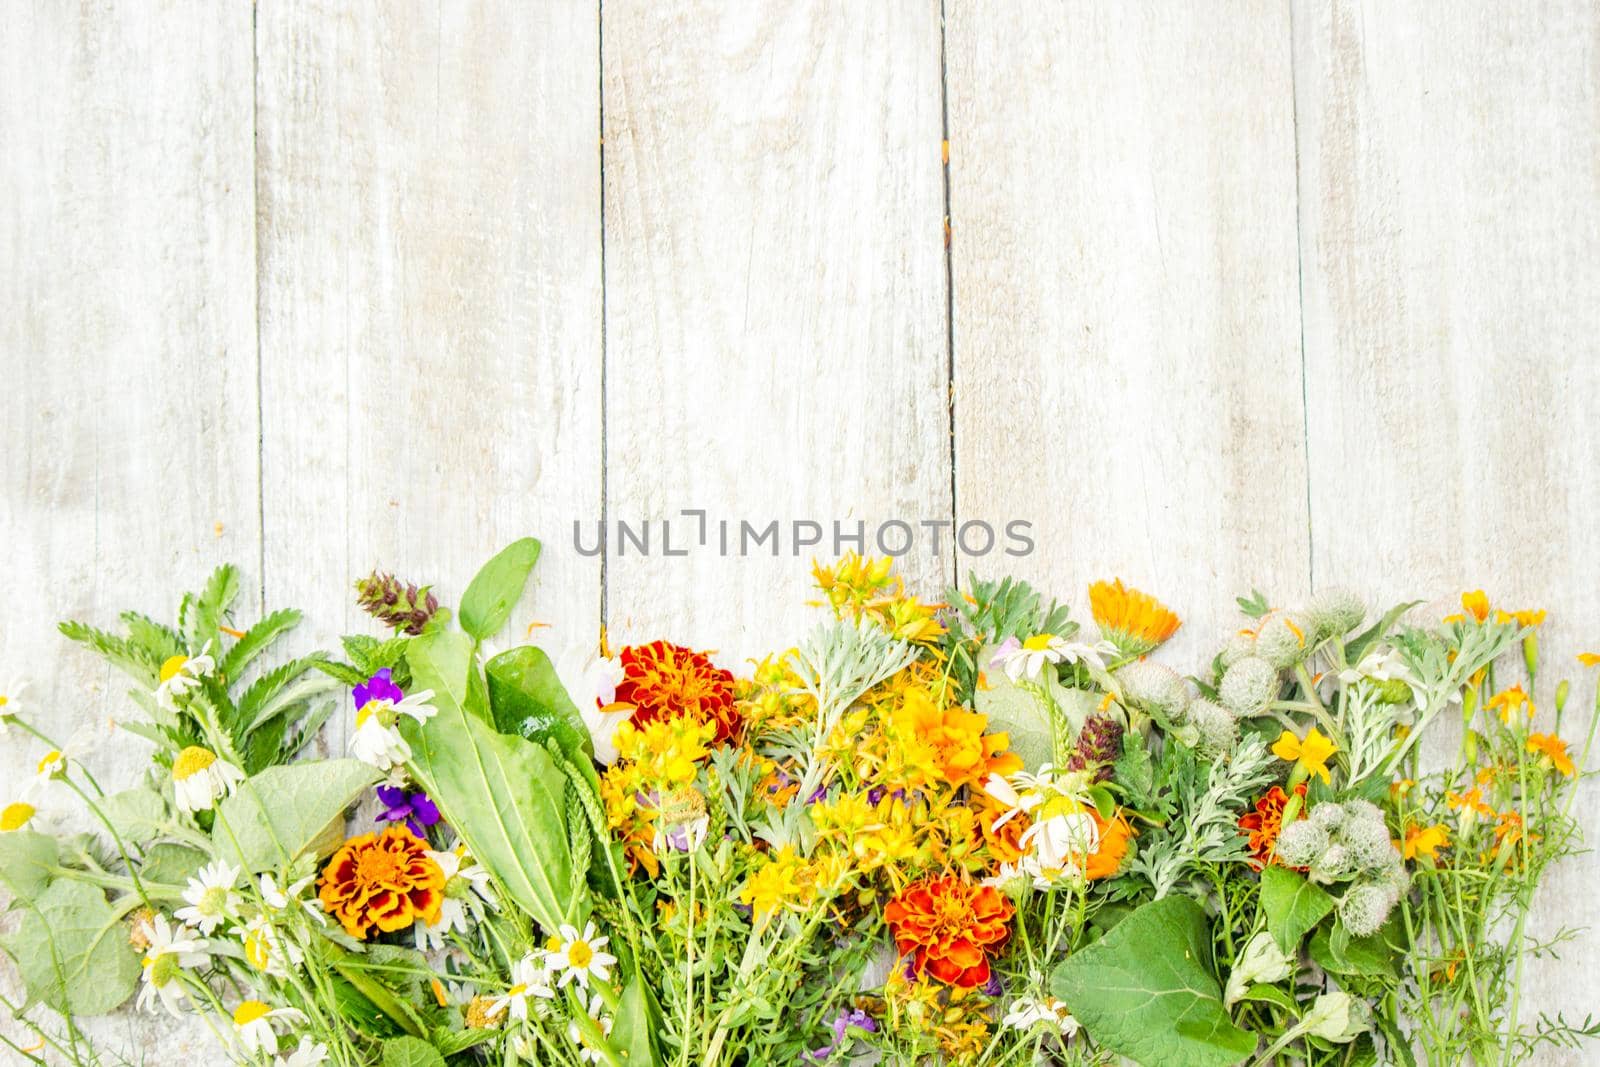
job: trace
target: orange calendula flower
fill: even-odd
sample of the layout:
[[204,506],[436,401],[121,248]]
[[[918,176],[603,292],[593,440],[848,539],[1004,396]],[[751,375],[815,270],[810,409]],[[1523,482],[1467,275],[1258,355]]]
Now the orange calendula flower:
[[443,871],[428,854],[428,845],[404,826],[392,826],[379,833],[370,833],[349,839],[334,855],[322,872],[319,898],[327,912],[335,917],[350,936],[363,940],[373,927],[388,933],[409,927],[419,918],[430,925],[438,922],[446,881]]
[[1553,768],[1564,776],[1571,777],[1575,772],[1575,766],[1569,754],[1566,742],[1556,735],[1532,733],[1526,741],[1527,750],[1549,760]]
[[[1271,863],[1280,863],[1275,854],[1275,844],[1282,827],[1283,816],[1289,797],[1281,787],[1275,785],[1255,802],[1254,810],[1243,815],[1238,821],[1239,828],[1247,834],[1252,866],[1259,871]],[[1308,787],[1302,782],[1293,789],[1303,800]],[[1303,804],[1297,818],[1302,819],[1307,816]]]
[[706,654],[660,640],[648,644],[623,648],[619,656],[624,678],[616,685],[615,703],[633,707],[632,722],[639,726],[655,721],[686,717],[698,723],[716,724],[715,746],[737,741],[743,720],[736,706],[733,674],[713,664]]
[[992,774],[1009,775],[1023,768],[1022,759],[1009,751],[1009,736],[1005,733],[987,734],[988,717],[954,705],[946,705],[922,688],[906,691],[904,702],[892,715],[892,728],[906,753],[908,763],[915,764],[935,783],[956,787],[981,784]]
[[1117,873],[1127,855],[1133,831],[1131,825],[1119,810],[1110,820],[1101,817],[1096,809],[1090,808],[1089,813],[1096,825],[1098,843],[1095,851],[1088,856],[1084,864],[1084,877],[1091,881],[1111,877]]
[[1306,776],[1313,774],[1319,775],[1325,783],[1332,784],[1327,763],[1328,759],[1338,751],[1337,744],[1312,726],[1303,740],[1286,729],[1270,750],[1281,759],[1296,764],[1296,768]]
[[1509,725],[1512,717],[1518,709],[1526,708],[1527,717],[1531,719],[1535,712],[1535,707],[1530,697],[1519,684],[1505,689],[1491,697],[1486,705],[1489,709],[1498,710],[1502,722]]
[[1404,858],[1409,861],[1421,855],[1437,860],[1437,850],[1449,844],[1448,828],[1441,824],[1427,827],[1412,825],[1407,827],[1403,840],[1399,845]]
[[1089,588],[1091,612],[1104,637],[1118,647],[1125,655],[1138,656],[1148,653],[1170,638],[1181,624],[1179,618],[1156,598],[1124,584],[1119,578],[1111,582],[1095,582]]
[[[1031,821],[1026,814],[991,802],[980,814],[980,827],[991,857],[999,864],[1016,864],[1028,850],[1020,844],[1020,839],[1031,825]],[[1005,818],[1009,810],[1011,817]]]
[[1007,924],[1015,912],[1011,902],[995,888],[972,883],[957,875],[927,878],[907,886],[885,908],[884,916],[902,956],[910,958],[913,970],[959,988],[973,988],[987,984],[991,976],[988,954],[1003,946],[1011,933]]

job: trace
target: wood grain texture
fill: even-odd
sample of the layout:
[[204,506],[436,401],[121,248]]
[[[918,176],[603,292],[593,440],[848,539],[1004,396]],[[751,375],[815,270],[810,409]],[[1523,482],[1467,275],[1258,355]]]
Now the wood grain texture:
[[[1548,3],[1514,11],[1463,3],[1366,6],[1336,3],[1295,7],[1311,508],[1315,581],[1348,583],[1389,601],[1486,586],[1497,604],[1550,610],[1542,648],[1549,675],[1578,673],[1573,654],[1600,641],[1600,563],[1594,551],[1600,492],[1592,473],[1600,466],[1600,255],[1600,13],[1589,3]],[[1542,892],[1537,934],[1548,937],[1558,925],[1589,926],[1589,933],[1536,970],[1527,1008],[1580,1019],[1594,1008],[1592,989],[1574,970],[1600,950],[1600,903],[1591,891],[1600,863],[1592,854],[1564,865]],[[1595,679],[1586,671],[1567,734],[1581,736]],[[1589,787],[1577,813],[1593,831],[1600,800]],[[1589,1051],[1539,1061],[1586,1063]]]
[[[595,640],[600,600],[599,565],[568,550],[561,531],[600,510],[600,212],[597,21],[591,4],[362,5],[262,2],[259,11],[259,151],[264,503],[268,600],[310,608],[318,641],[373,627],[353,608],[350,581],[378,566],[435,588],[451,604],[491,552],[520,536],[536,533],[547,542],[532,593],[511,621],[518,632],[536,618],[556,625],[543,640]],[[328,742],[342,748],[346,716]]]
[[[55,633],[56,621],[76,617],[114,628],[118,611],[136,607],[170,618],[182,590],[199,584],[216,563],[232,559],[253,573],[259,552],[249,9],[195,0],[140,12],[109,4],[14,4],[0,15],[0,381],[0,419],[8,442],[0,451],[0,582],[7,595],[0,627],[0,673],[30,679],[33,716],[59,741],[91,727],[97,776],[108,788],[127,786],[143,769],[150,746],[137,739],[112,736],[108,715],[125,707],[123,679]],[[173,1025],[153,1029],[130,1015],[91,1022],[91,1031],[139,1056],[198,1046],[204,1028]],[[13,729],[0,748],[0,782],[13,794],[45,749]],[[51,789],[40,804],[43,820],[76,810],[69,793]],[[0,1024],[9,1036],[21,1033],[6,1012]]]
[[1294,142],[1287,12],[1274,3],[1244,3],[1192,8],[1162,4],[991,4],[952,0],[948,12],[957,508],[960,519],[1032,520],[1039,548],[1024,560],[962,561],[963,571],[1018,572],[1071,603],[1084,619],[1088,581],[1117,575],[1166,599],[1186,621],[1168,654],[1175,663],[1214,648],[1218,635],[1236,625],[1231,598],[1257,585],[1279,602],[1304,594],[1308,578],[1302,390],[1296,287]]
[[[608,620],[619,639],[666,637],[719,649],[730,663],[793,638],[817,618],[806,607],[811,555],[832,556],[832,522],[866,521],[869,538],[882,520],[949,520],[938,4],[660,4],[628,1],[603,8],[607,288],[607,507],[609,518],[634,524],[674,520],[675,549],[699,526],[679,509],[707,508],[711,543],[677,559],[660,555],[659,526],[652,556],[614,551],[607,571]],[[830,544],[793,555],[788,532],[776,560],[765,547],[746,557],[722,558],[716,524],[723,519],[764,527],[768,521],[820,521]],[[936,588],[950,572],[926,547],[904,559],[910,578]]]

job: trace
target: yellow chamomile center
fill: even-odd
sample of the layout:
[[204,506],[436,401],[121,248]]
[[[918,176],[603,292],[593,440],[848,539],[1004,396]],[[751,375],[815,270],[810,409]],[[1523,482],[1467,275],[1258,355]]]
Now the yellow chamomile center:
[[55,766],[62,758],[62,753],[58,750],[51,750],[41,759],[37,765],[37,772],[42,775],[47,773],[51,773],[56,769]]
[[154,957],[146,957],[142,963],[148,974],[151,984],[159,988],[164,986],[178,975],[180,967],[180,962],[175,954],[169,953],[163,953]]
[[573,943],[567,950],[568,961],[573,969],[578,970],[587,969],[594,956],[593,950],[587,943],[580,940]]
[[518,984],[511,987],[508,991],[508,996],[513,997],[517,997],[526,993],[528,988],[527,984]]
[[268,1015],[270,1010],[269,1006],[262,1002],[254,1000],[246,1000],[240,1004],[233,1014],[234,1023],[241,1028]]
[[182,781],[209,768],[216,760],[215,754],[204,748],[197,746],[190,746],[183,749],[174,761],[172,770],[173,780]]
[[257,970],[265,971],[271,963],[271,948],[265,932],[258,930],[250,933],[245,939],[243,945],[246,959]]
[[178,654],[170,657],[164,661],[159,670],[159,681],[165,683],[180,673],[190,657],[182,654]]
[[36,812],[35,807],[25,802],[18,801],[10,804],[0,811],[0,831],[7,832],[18,830],[27,824]]
[[1037,635],[1027,638],[1023,643],[1023,648],[1029,651],[1041,651],[1046,650],[1054,639],[1054,635],[1046,633]]

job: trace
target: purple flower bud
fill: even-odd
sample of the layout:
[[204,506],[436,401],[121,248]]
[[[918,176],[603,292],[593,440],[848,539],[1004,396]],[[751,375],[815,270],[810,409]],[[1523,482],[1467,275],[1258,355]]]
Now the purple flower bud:
[[375,673],[364,683],[356,685],[351,691],[357,710],[374,700],[388,700],[393,703],[399,703],[404,697],[404,692],[391,681],[391,668],[383,668]]

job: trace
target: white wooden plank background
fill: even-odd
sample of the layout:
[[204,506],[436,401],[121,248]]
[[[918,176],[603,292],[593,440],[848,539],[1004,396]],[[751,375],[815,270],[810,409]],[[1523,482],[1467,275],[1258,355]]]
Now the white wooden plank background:
[[[1388,599],[1484,585],[1506,604],[1550,608],[1545,658],[1562,669],[1600,640],[1600,430],[1600,12],[1580,0],[1513,8],[1470,3],[1085,4],[916,0],[897,4],[568,2],[459,5],[287,2],[62,5],[39,0],[0,8],[0,590],[0,676],[25,675],[58,734],[102,719],[120,691],[112,677],[53,633],[56,619],[159,609],[223,558],[245,568],[251,604],[307,608],[307,643],[356,625],[347,583],[380,564],[456,595],[480,558],[524,531],[546,539],[539,590],[515,622],[555,622],[554,641],[587,639],[602,620],[622,639],[674,636],[742,658],[799,636],[809,554],[720,558],[715,543],[664,557],[659,522],[683,545],[698,508],[712,521],[1032,520],[1039,551],[1012,566],[1082,608],[1085,582],[1113,572],[1160,592],[1187,619],[1176,654],[1196,659],[1231,622],[1232,596],[1256,584],[1282,602],[1338,581]],[[1595,932],[1534,972],[1537,1005],[1580,1015],[1593,1008]],[[1542,920],[1600,923],[1593,856],[1569,865],[1544,895]],[[654,523],[652,556],[583,557],[573,549],[573,521]],[[124,1017],[100,1031],[160,1064],[205,1047],[193,1033]],[[931,595],[957,570],[1001,571],[1007,560],[953,557],[921,540],[906,569]],[[2,741],[0,780],[13,780],[38,754],[14,735]]]

